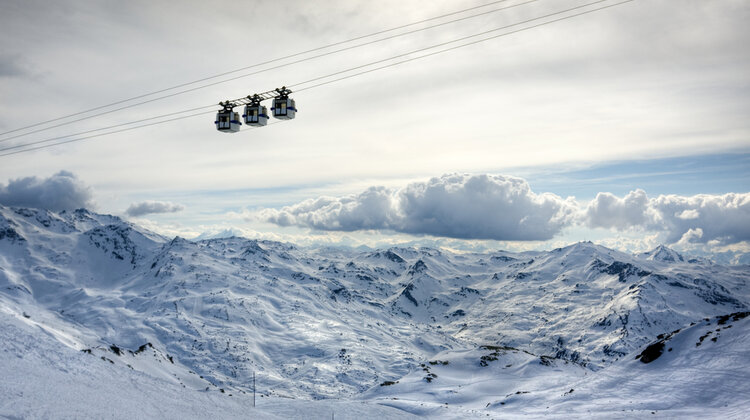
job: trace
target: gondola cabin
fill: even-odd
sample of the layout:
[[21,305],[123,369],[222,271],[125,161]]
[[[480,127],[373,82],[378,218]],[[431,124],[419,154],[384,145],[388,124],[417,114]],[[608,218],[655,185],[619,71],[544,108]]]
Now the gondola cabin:
[[272,108],[273,116],[278,119],[282,119],[286,120],[295,118],[296,111],[297,111],[296,107],[295,100],[290,98],[277,98],[279,97],[273,99]]
[[234,112],[230,109],[226,109],[218,112],[216,118],[215,124],[218,131],[230,133],[234,133],[240,130],[241,123],[239,115],[237,112]]
[[266,126],[268,119],[268,114],[267,107],[259,104],[250,104],[245,106],[243,116],[245,124],[252,126]]

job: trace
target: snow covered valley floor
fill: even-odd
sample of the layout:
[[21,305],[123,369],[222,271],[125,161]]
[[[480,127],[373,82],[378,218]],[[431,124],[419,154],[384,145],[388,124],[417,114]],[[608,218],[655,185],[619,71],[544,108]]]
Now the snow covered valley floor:
[[[198,241],[164,238],[114,217],[81,210],[58,213],[0,205],[0,418],[359,418],[687,418],[747,418],[750,407],[750,266],[721,266],[702,259],[689,259],[665,247],[632,256],[586,242],[547,252],[458,254],[435,249],[394,248],[375,251],[299,248],[289,244],[233,238]],[[253,375],[256,379],[255,408],[253,404]]]

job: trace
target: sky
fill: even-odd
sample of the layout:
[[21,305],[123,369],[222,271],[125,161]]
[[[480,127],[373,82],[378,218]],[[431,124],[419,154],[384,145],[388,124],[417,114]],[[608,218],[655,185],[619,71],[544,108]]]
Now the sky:
[[[465,249],[546,249],[586,239],[635,253],[663,243],[687,252],[723,256],[729,262],[750,251],[750,55],[750,4],[742,0],[637,0],[592,13],[514,33],[510,32],[574,13],[538,18],[578,6],[580,11],[614,4],[618,1],[544,0],[329,1],[161,2],[67,1],[53,2],[0,0],[0,133],[0,155],[22,150],[25,144],[201,107],[204,115],[22,153],[0,156],[0,204],[42,207],[57,210],[80,206],[122,217],[167,236],[200,237],[235,234],[313,245],[382,246],[408,244]],[[216,132],[213,122],[217,102],[271,90],[290,85],[299,110],[295,120],[230,134]],[[102,115],[93,115],[138,102],[104,105],[283,57],[469,8],[475,9],[253,68],[153,96],[191,91]],[[358,72],[433,52],[407,53],[480,33],[498,38],[363,74]],[[442,26],[339,52],[333,51],[438,24]],[[360,70],[308,83],[303,82],[362,66]],[[94,111],[45,124],[49,120],[90,109]]]

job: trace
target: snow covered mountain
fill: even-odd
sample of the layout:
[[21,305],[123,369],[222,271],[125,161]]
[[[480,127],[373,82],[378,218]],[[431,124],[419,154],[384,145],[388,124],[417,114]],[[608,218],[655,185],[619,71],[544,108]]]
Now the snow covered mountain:
[[[749,353],[733,342],[748,344],[748,325],[744,317],[729,318],[734,329],[720,332],[735,338],[703,344],[696,350],[685,344],[724,316],[750,311],[749,266],[721,266],[704,259],[689,259],[665,247],[634,256],[585,242],[547,252],[452,253],[436,249],[395,248],[373,251],[299,248],[289,244],[232,237],[197,241],[164,238],[120,219],[83,210],[62,213],[0,206],[0,311],[10,328],[3,333],[12,341],[14,334],[29,338],[35,332],[78,352],[74,358],[110,369],[120,367],[195,393],[249,395],[255,373],[260,398],[290,397],[308,399],[341,398],[371,401],[419,414],[463,417],[510,409],[515,401],[526,401],[516,414],[533,413],[542,405],[577,413],[570,401],[580,401],[581,388],[595,394],[594,382],[615,393],[614,377],[630,377],[658,365],[682,370],[690,357],[719,361]],[[634,358],[648,347],[678,329],[669,339],[683,344],[650,365]],[[577,394],[558,401],[558,389],[572,383]],[[749,380],[747,357],[738,372]],[[444,402],[461,407],[460,411],[442,411]],[[750,402],[734,402],[726,407],[749,407]],[[3,355],[15,354],[21,350],[12,346]]]

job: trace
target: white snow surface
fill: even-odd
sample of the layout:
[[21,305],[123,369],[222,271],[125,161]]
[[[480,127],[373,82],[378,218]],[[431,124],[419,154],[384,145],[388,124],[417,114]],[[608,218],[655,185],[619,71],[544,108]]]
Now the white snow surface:
[[[687,258],[664,246],[636,256],[584,242],[547,252],[454,253],[430,248],[393,248],[374,251],[300,248],[289,244],[232,237],[191,242],[177,237],[171,240],[114,217],[81,210],[62,212],[0,206],[0,416],[11,418],[207,418],[373,418],[409,418],[415,415],[434,418],[571,417],[741,417],[750,410],[750,316],[750,266],[720,266],[707,260]],[[664,341],[663,354],[648,364],[636,358],[648,345]],[[252,407],[253,373],[257,381],[257,408]]]

